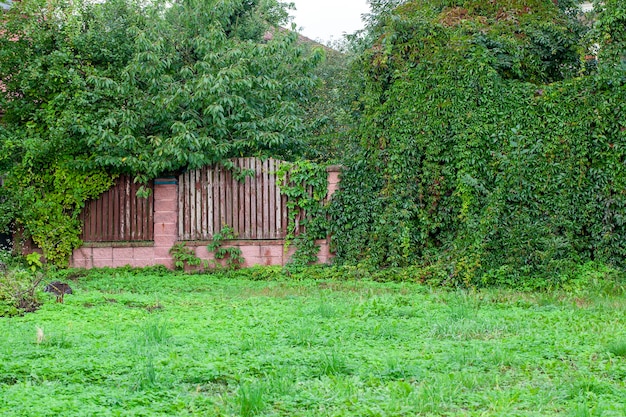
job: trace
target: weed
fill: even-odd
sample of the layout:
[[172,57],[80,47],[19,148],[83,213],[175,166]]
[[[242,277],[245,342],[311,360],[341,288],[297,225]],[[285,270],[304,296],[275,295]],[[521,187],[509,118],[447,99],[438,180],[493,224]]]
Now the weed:
[[338,312],[335,306],[326,300],[322,299],[318,307],[318,312],[321,317],[327,319],[332,318],[336,316]]
[[154,361],[153,356],[150,354],[145,357],[138,375],[136,384],[134,385],[135,390],[144,390],[153,387],[157,384],[157,373],[156,369],[154,365]]
[[240,385],[237,395],[237,401],[239,412],[242,417],[248,417],[253,416],[263,411],[266,406],[265,402],[263,385],[259,384],[254,384],[247,383]]
[[1,274],[0,275],[0,317],[10,317],[37,310],[41,304],[38,294],[38,287],[45,276],[40,272],[32,273],[29,271],[17,269],[13,269]]
[[616,356],[622,357],[626,357],[626,339],[621,339],[623,340],[616,341],[612,343],[608,346],[608,351],[612,354]]
[[169,252],[174,260],[174,265],[177,270],[183,270],[187,267],[193,267],[198,266],[203,262],[200,258],[196,256],[194,250],[188,247],[182,242],[174,244],[170,249]]
[[318,327],[314,324],[307,321],[301,321],[293,326],[289,332],[289,337],[293,344],[293,345],[298,346],[310,347],[315,344],[317,337],[318,331]]
[[146,345],[154,345],[158,344],[167,343],[169,336],[167,322],[158,319],[146,322],[142,330],[141,341]]
[[233,228],[225,224],[220,231],[214,234],[212,242],[207,246],[207,250],[214,253],[215,263],[215,267],[219,266],[218,261],[224,261],[226,269],[237,269],[241,267],[246,260],[242,257],[242,252],[240,248],[236,247],[223,247],[223,241],[230,239],[237,239]]
[[347,374],[350,373],[345,357],[336,351],[332,350],[330,354],[323,354],[320,360],[319,365],[320,374],[328,376],[333,375]]

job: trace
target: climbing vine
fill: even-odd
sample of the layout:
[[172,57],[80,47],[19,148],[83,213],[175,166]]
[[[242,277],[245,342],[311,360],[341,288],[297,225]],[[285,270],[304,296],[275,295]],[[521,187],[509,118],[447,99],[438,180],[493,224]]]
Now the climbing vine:
[[52,171],[36,170],[29,170],[29,172],[15,171],[7,178],[6,187],[15,191],[0,204],[0,209],[16,213],[17,223],[15,227],[42,249],[46,261],[59,266],[67,266],[72,251],[83,243],[79,238],[83,227],[78,217],[87,200],[95,198],[111,187],[115,177],[99,170],[88,172],[79,172],[69,168],[61,161]]
[[[365,77],[360,103],[363,115],[358,133],[362,146],[347,160],[342,186],[331,207],[333,240],[337,241],[337,261],[381,267],[401,267],[411,265],[438,265],[452,283],[465,286],[556,279],[588,260],[626,267],[626,222],[622,213],[626,207],[626,124],[626,71],[614,54],[604,61],[599,54],[598,72],[588,71],[583,64],[582,29],[550,1],[426,1],[407,1],[379,24],[375,43],[363,53],[358,69]],[[599,35],[604,41],[622,39],[623,6],[613,1],[604,3],[614,14],[599,16],[599,28],[612,28],[613,34]],[[616,51],[612,44],[606,53]]]
[[306,160],[301,160],[294,162],[283,162],[277,171],[277,175],[280,186],[281,194],[287,196],[288,222],[287,231],[285,239],[285,251],[291,244],[297,248],[291,260],[291,264],[304,265],[316,262],[319,248],[315,241],[326,237],[329,229],[325,202],[328,180],[325,166]]

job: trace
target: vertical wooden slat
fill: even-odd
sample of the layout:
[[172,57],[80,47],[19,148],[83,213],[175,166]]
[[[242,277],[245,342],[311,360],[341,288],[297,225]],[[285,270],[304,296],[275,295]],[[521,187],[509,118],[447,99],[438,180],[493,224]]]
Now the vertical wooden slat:
[[225,190],[225,213],[224,220],[220,227],[227,225],[232,226],[232,217],[233,209],[232,202],[233,204],[232,195],[232,176],[229,170],[222,168],[221,172],[223,176],[223,181],[222,183]]
[[[245,234],[244,232],[245,239],[252,239],[252,205],[251,207],[252,195],[251,186],[254,177],[246,176],[246,180],[244,192],[244,210]],[[247,170],[252,168],[252,158],[248,158],[244,160],[244,166]]]
[[257,204],[257,192],[258,188],[257,186],[258,182],[257,173],[257,162],[258,162],[256,158],[251,158],[249,162],[250,168],[252,172],[250,179],[250,205],[251,221],[250,226],[251,239],[257,239],[256,225],[257,227]]
[[263,164],[263,196],[262,200],[263,212],[263,239],[268,238],[269,226],[269,205],[267,204],[269,199],[269,186],[270,182],[269,167],[269,162],[267,159]]
[[281,229],[282,229],[280,237],[283,238],[287,236],[288,220],[288,215],[287,196],[282,195],[281,198],[281,203],[282,209],[281,216],[282,220],[281,225]]
[[200,179],[201,183],[200,196],[201,207],[200,211],[201,217],[201,223],[200,225],[201,229],[200,234],[202,237],[202,239],[208,239],[208,223],[207,219],[208,211],[208,199],[207,172],[207,167],[203,167],[200,171]]
[[137,198],[137,193],[139,190],[139,184],[135,184],[135,195],[133,196],[135,201],[135,227],[133,239],[137,240],[141,236],[143,236],[143,221],[145,214],[143,211],[143,204],[145,200],[144,198]]
[[218,233],[226,222],[226,203],[225,176],[223,171],[218,167],[216,167],[216,172],[219,176],[218,178],[219,200],[219,220],[217,225],[216,223],[216,228],[215,232]]
[[207,216],[207,238],[212,238],[214,231],[214,205],[213,182],[213,171],[211,168],[207,168],[206,173],[207,177],[207,207],[208,211]]
[[214,195],[213,204],[213,234],[219,233],[220,228],[221,216],[221,212],[220,212],[222,197],[220,194],[220,181],[219,168],[214,166],[212,170],[213,176],[213,197]]
[[[280,185],[277,177],[275,182],[276,192],[276,205],[275,209],[276,215],[276,235],[274,235],[274,238],[277,239],[284,237],[283,232],[283,222],[282,199],[280,193]],[[276,172],[280,166],[280,161],[274,161],[274,171]]]
[[255,189],[255,203],[256,207],[255,230],[255,239],[262,239],[263,216],[263,209],[262,205],[263,195],[263,183],[262,162],[256,159],[255,164],[255,176],[256,180]]
[[[245,233],[245,184],[246,176],[244,175],[241,179],[241,181],[237,181],[238,199],[239,203],[237,209],[238,221],[238,234],[237,236],[241,238]],[[242,171],[242,174],[245,174],[245,159],[240,158],[237,163],[238,168]]]
[[276,204],[276,184],[274,160],[270,158],[268,161],[268,181],[269,179],[268,190],[269,192],[265,203],[268,207],[268,216],[269,222],[267,226],[268,229],[267,234],[267,238],[272,239],[276,238]]
[[234,232],[237,234],[239,233],[239,217],[238,213],[239,207],[239,196],[238,191],[239,187],[239,183],[231,171],[229,171],[230,180],[229,182],[229,186],[231,190],[231,210],[232,215],[231,222],[230,226],[232,227]]
[[202,231],[201,220],[201,186],[202,188],[201,174],[199,170],[193,170],[193,186],[191,190],[191,204],[193,212],[193,222],[194,234],[193,239],[202,239],[201,229]]

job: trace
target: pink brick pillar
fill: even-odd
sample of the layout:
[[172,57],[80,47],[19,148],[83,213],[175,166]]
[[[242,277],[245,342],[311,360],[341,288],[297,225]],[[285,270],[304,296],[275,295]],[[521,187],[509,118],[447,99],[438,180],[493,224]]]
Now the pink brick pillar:
[[341,169],[341,165],[332,165],[327,167],[328,183],[327,188],[327,194],[326,199],[329,200],[332,196],[339,188]]
[[178,232],[178,185],[176,179],[165,178],[167,179],[155,179],[154,185],[154,264],[161,264],[170,268],[174,268],[174,262],[169,252],[172,246],[177,242]]
[[[342,167],[339,165],[332,165],[327,167],[327,189],[326,202],[330,201],[334,193],[339,189],[340,183],[340,176]],[[335,255],[330,251],[331,237],[329,234],[324,240],[320,240],[316,242],[320,247],[320,251],[318,254],[319,263],[329,263]]]

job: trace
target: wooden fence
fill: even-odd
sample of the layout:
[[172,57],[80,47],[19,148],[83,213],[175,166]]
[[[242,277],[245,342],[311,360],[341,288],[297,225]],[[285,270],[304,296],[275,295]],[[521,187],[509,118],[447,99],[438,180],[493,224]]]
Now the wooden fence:
[[281,239],[285,237],[287,226],[287,213],[286,196],[281,196],[276,174],[280,161],[270,159],[263,161],[256,158],[240,158],[231,160],[235,167],[235,172],[252,173],[237,179],[232,171],[221,166],[209,167],[187,172],[179,176],[178,227],[180,240],[209,240],[226,225],[232,227],[237,238],[258,240],[269,239]]
[[[80,218],[83,223],[83,230],[81,239],[86,242],[144,241],[150,241],[154,239],[154,233],[153,210],[154,202],[152,193],[148,198],[138,198],[136,195],[140,185],[134,183],[132,178],[127,176],[121,176],[117,180],[115,185],[96,200],[89,201],[83,210]],[[149,182],[148,187],[153,188],[153,184]]]

